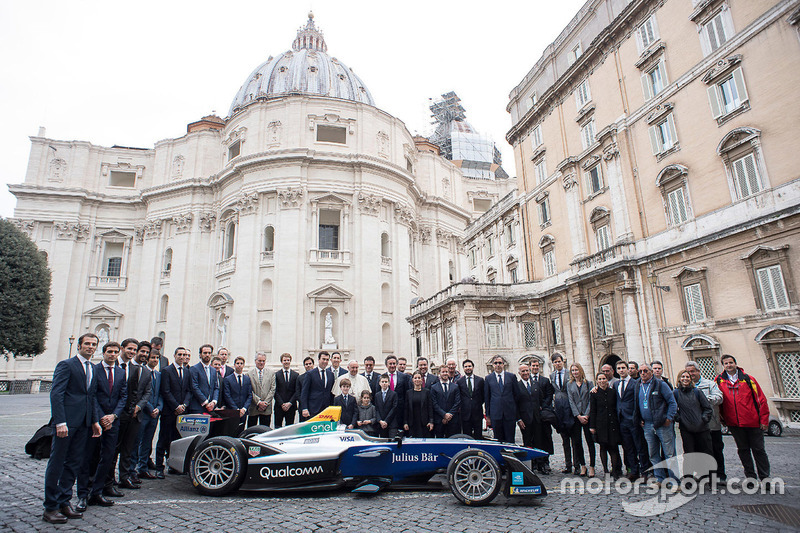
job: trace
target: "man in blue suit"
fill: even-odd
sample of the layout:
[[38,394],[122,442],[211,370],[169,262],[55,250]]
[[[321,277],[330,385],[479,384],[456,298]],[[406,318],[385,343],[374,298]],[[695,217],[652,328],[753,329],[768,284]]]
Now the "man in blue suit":
[[635,421],[635,393],[640,381],[629,375],[629,365],[624,361],[618,361],[616,367],[620,379],[612,386],[618,395],[617,410],[625,464],[628,471],[628,478],[632,481],[643,475],[650,467],[649,455],[641,427]]
[[185,347],[177,347],[174,353],[174,362],[161,371],[161,396],[163,400],[163,408],[155,459],[156,475],[157,479],[164,479],[164,457],[168,454],[170,444],[179,437],[176,426],[178,416],[187,412],[192,397],[191,378],[188,366],[189,352]]
[[457,434],[460,430],[460,417],[461,397],[458,385],[454,383],[450,380],[450,370],[448,365],[440,365],[439,381],[431,386],[431,397],[434,413],[434,429],[436,438],[445,438]]
[[405,420],[404,416],[406,391],[412,388],[411,381],[411,377],[407,374],[398,371],[398,361],[397,357],[393,355],[386,356],[385,363],[389,380],[389,389],[396,393],[398,402],[396,419],[398,422],[398,426],[403,426],[401,421]]
[[77,479],[77,490],[79,501],[75,511],[84,512],[88,505],[113,506],[113,501],[106,499],[102,493],[108,473],[112,469],[120,425],[119,418],[122,414],[127,400],[127,387],[124,370],[115,364],[121,349],[120,343],[110,342],[103,345],[103,361],[94,366],[97,385],[95,401],[99,416],[99,421],[103,430],[100,439],[92,439],[85,454],[82,466]]
[[417,360],[417,370],[422,374],[423,380],[423,387],[429,389],[436,383],[440,380],[437,377],[431,373],[428,372],[429,368],[429,363],[427,358],[423,357],[419,357]]
[[397,435],[398,423],[397,415],[398,411],[398,401],[397,394],[393,391],[389,389],[389,378],[387,374],[383,374],[379,379],[379,390],[373,394],[373,403],[375,407],[377,422],[373,425],[378,436],[384,438],[393,438]]
[[79,336],[77,357],[60,361],[55,368],[50,395],[51,409],[51,424],[54,428],[50,457],[45,471],[44,520],[56,524],[65,523],[68,518],[82,518],[82,514],[73,510],[70,504],[73,486],[88,446],[90,436],[99,438],[101,430],[95,399],[97,381],[94,368],[89,360],[97,348],[98,339],[96,335],[90,333]]
[[461,397],[461,433],[469,435],[478,440],[483,439],[482,428],[482,424],[484,416],[483,406],[484,402],[484,380],[481,376],[474,375],[474,364],[471,360],[465,359],[462,364],[465,373],[456,382],[458,386]]
[[144,413],[140,431],[140,441],[136,469],[140,478],[153,479],[157,478],[156,474],[150,472],[148,465],[153,445],[153,440],[157,426],[163,410],[164,401],[161,392],[162,373],[157,370],[160,360],[160,352],[151,352],[147,361],[147,366],[150,370],[152,375],[151,384],[152,390],[151,397],[144,407]]
[[302,415],[307,419],[315,416],[326,408],[331,405],[333,400],[331,392],[335,379],[333,373],[327,368],[330,356],[327,352],[320,352],[318,359],[318,367],[306,373],[301,393],[301,398],[300,402]]
[[192,393],[189,409],[189,413],[193,414],[208,413],[212,412],[216,406],[219,400],[218,372],[211,367],[210,364],[213,351],[213,346],[206,344],[200,347],[200,357],[201,361],[197,364],[191,367]]
[[497,355],[492,360],[494,371],[484,378],[484,388],[487,422],[493,429],[495,439],[504,442],[515,443],[515,436],[517,415],[516,408],[517,380],[515,375],[504,370],[505,362],[501,356]]
[[245,359],[241,356],[236,356],[234,364],[234,373],[227,376],[224,380],[224,405],[229,409],[236,409],[240,411],[240,421],[244,425],[246,415],[252,402],[252,387],[250,377],[243,374]]
[[371,391],[373,394],[379,390],[380,390],[379,380],[380,378],[380,374],[374,370],[375,359],[371,356],[367,356],[364,360],[364,364],[365,370],[362,374],[367,380],[370,386]]

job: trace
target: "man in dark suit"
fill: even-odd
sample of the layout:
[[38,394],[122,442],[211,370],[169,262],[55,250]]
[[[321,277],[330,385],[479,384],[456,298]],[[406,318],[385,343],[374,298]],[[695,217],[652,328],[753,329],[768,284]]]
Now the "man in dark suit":
[[206,344],[201,346],[199,352],[201,361],[195,365],[191,367],[190,372],[192,383],[191,387],[192,395],[189,407],[189,413],[194,414],[209,413],[213,411],[219,400],[220,392],[218,382],[219,373],[213,369],[210,365],[213,350],[213,346]]
[[455,382],[459,389],[461,400],[460,417],[461,429],[461,433],[471,436],[475,439],[479,440],[483,438],[482,430],[482,426],[484,415],[483,407],[484,399],[484,379],[478,376],[474,375],[474,364],[471,360],[467,359],[461,364],[465,374]]
[[[150,343],[146,341],[138,342],[134,339],[129,338],[122,342],[122,350],[118,363],[126,374],[127,392],[126,406],[120,418],[120,427],[116,450],[118,456],[119,484],[120,488],[135,489],[139,488],[133,477],[133,471],[131,463],[131,455],[137,439],[144,406],[149,400],[151,395],[151,373],[148,369],[144,369],[135,362],[138,356],[146,352],[149,357]],[[114,472],[112,467],[106,479],[104,494],[117,497],[122,494],[113,487],[114,477]]]
[[347,373],[347,369],[340,366],[342,361],[341,353],[337,352],[333,352],[331,355],[331,364],[330,369],[334,375],[335,379]]
[[157,370],[161,356],[157,353],[151,352],[147,361],[147,366],[151,373],[151,397],[144,407],[139,439],[138,462],[135,466],[138,478],[157,479],[156,474],[149,471],[152,465],[151,456],[155,432],[163,410],[164,403],[161,391],[162,373]]
[[[549,379],[539,375],[539,362],[535,359],[530,366],[523,364],[519,368],[520,379],[517,383],[517,400],[518,424],[522,432],[523,442],[525,446],[538,448],[551,454],[553,453],[552,433],[550,425],[542,419],[541,412],[543,408],[552,408],[552,402],[554,391]],[[550,474],[549,457],[536,459],[535,464],[541,473]]]
[[461,377],[461,375],[457,368],[457,360],[454,358],[448,358],[446,362],[449,372],[451,382],[456,383]]
[[389,389],[396,393],[398,402],[396,418],[398,422],[398,427],[402,425],[401,421],[404,421],[405,403],[406,392],[411,386],[411,378],[409,375],[399,372],[398,368],[398,359],[393,355],[388,355],[385,360],[385,364],[389,378]]
[[379,380],[381,375],[374,371],[375,358],[371,356],[366,356],[364,362],[365,372],[361,374],[365,376],[370,385],[370,389],[373,394],[379,390],[380,390]]
[[79,336],[76,356],[59,362],[55,368],[50,395],[51,409],[51,424],[54,428],[49,460],[45,472],[44,520],[50,523],[65,523],[68,518],[81,518],[82,514],[73,510],[70,504],[72,488],[82,463],[90,436],[99,438],[101,431],[95,397],[97,384],[96,373],[89,360],[97,348],[98,339],[96,335],[90,333]]
[[460,431],[460,415],[461,399],[458,385],[450,381],[450,372],[447,365],[441,365],[439,375],[440,381],[431,386],[431,397],[434,413],[434,429],[436,438],[442,438],[449,437],[456,434]]
[[163,339],[157,336],[151,338],[151,353],[157,353],[159,357],[159,361],[158,368],[159,372],[163,372],[170,364],[168,359],[163,353]]
[[340,423],[344,425],[349,429],[353,429],[356,419],[357,399],[350,394],[351,383],[348,378],[342,378],[339,383],[341,394],[336,396],[334,400],[334,406],[338,406],[342,408],[340,419]]
[[233,374],[235,370],[234,368],[227,364],[230,354],[228,348],[220,347],[218,351],[217,356],[221,358],[222,362],[222,366],[219,371],[220,375],[220,383],[223,383],[223,380],[229,375]]
[[378,436],[384,438],[393,438],[397,435],[398,423],[397,417],[398,407],[398,401],[397,394],[393,391],[389,389],[389,378],[387,374],[383,374],[379,379],[379,385],[380,389],[373,395],[373,402],[375,406],[376,416],[377,422],[373,425]]
[[121,348],[118,342],[108,342],[103,347],[103,362],[96,364],[94,370],[97,381],[95,400],[102,432],[100,439],[90,439],[77,480],[77,493],[79,501],[75,511],[84,512],[89,505],[111,506],[113,502],[105,498],[102,493],[109,470],[112,468],[119,431],[119,418],[122,414],[127,400],[127,387],[124,371],[116,364]]
[[230,409],[237,409],[240,413],[240,423],[244,425],[246,418],[246,414],[250,407],[252,400],[252,389],[250,377],[243,374],[245,359],[241,356],[236,356],[234,364],[234,373],[227,376],[224,381],[224,404]]
[[614,389],[618,395],[617,408],[624,459],[629,480],[633,481],[642,475],[650,468],[649,453],[641,427],[635,421],[635,401],[636,391],[639,385],[639,381],[629,375],[629,365],[624,361],[618,361],[616,367],[620,380],[615,384]]
[[504,442],[514,443],[517,417],[516,399],[517,393],[517,380],[515,375],[504,370],[505,362],[501,356],[497,355],[492,360],[494,371],[485,377],[484,387],[487,423],[492,427],[495,439]]
[[157,479],[164,479],[164,458],[169,452],[169,445],[178,438],[177,426],[177,416],[186,413],[191,400],[191,381],[190,372],[186,364],[189,358],[189,351],[183,347],[177,347],[174,354],[174,362],[161,372],[161,395],[163,399],[163,408],[159,433],[156,449],[155,466]]
[[318,367],[307,373],[303,386],[300,403],[303,416],[307,418],[314,417],[332,404],[333,400],[331,392],[335,379],[332,372],[327,367],[329,362],[330,356],[327,352],[321,352],[318,356]]
[[423,357],[419,357],[417,360],[417,370],[422,374],[423,380],[423,388],[430,389],[433,385],[440,380],[434,375],[428,372],[429,368],[429,363],[427,358]]
[[[307,375],[310,371],[314,369],[314,362],[312,357],[308,356],[303,359],[304,371],[298,376],[297,387],[297,399],[299,404],[300,399],[302,395],[303,388]],[[307,421],[307,417],[303,416],[302,410],[300,410],[298,418],[299,422]]]
[[299,374],[291,368],[292,355],[284,352],[281,356],[282,369],[275,373],[274,418],[275,429],[284,425],[289,425],[293,423],[297,409],[297,403],[299,398],[298,385]]
[[573,421],[573,417],[569,405],[569,400],[567,394],[567,385],[569,381],[569,376],[565,367],[565,362],[563,356],[559,353],[554,353],[551,359],[551,361],[555,370],[551,373],[550,380],[554,388],[554,394],[553,405],[557,418],[561,413],[562,425],[561,429],[557,429],[562,440],[562,448],[564,452],[565,460],[565,468],[562,473],[567,474],[572,472],[572,450],[570,432],[566,425],[566,421]]

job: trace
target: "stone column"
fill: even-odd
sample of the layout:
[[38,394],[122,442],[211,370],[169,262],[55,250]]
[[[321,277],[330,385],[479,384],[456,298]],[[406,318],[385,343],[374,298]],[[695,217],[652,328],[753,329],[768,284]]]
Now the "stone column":
[[638,312],[636,304],[636,286],[633,280],[626,280],[624,284],[620,289],[622,295],[623,307],[623,319],[625,331],[625,342],[628,359],[641,363],[644,359],[644,352],[641,332],[639,326],[639,321]]
[[583,366],[588,375],[593,368],[593,363],[591,339],[591,332],[589,326],[589,321],[586,296],[581,292],[579,287],[575,287],[572,292],[569,298],[571,326],[572,342],[573,351],[572,358],[574,362],[577,362]]
[[563,181],[563,186],[565,190],[571,243],[573,255],[573,261],[583,258],[588,254],[586,239],[584,218],[582,215],[581,205],[577,183],[574,172],[564,176]]
[[629,214],[627,209],[625,192],[622,175],[620,157],[616,143],[612,143],[604,149],[603,157],[606,162],[607,176],[607,182],[611,199],[613,217],[614,221],[614,233],[616,242],[624,241],[633,239],[633,233],[631,227]]

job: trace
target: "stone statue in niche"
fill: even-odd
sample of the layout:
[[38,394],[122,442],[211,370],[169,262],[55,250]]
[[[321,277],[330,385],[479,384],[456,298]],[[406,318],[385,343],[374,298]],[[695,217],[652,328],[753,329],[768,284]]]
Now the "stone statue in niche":
[[101,351],[105,344],[109,342],[109,333],[107,329],[103,327],[97,331],[98,341],[98,347]]
[[220,317],[219,323],[217,329],[220,335],[220,346],[226,346],[227,334],[227,321],[228,317],[223,314]]
[[330,312],[325,314],[324,325],[324,336],[323,349],[337,349],[337,344],[336,340],[333,335],[333,320],[332,316]]

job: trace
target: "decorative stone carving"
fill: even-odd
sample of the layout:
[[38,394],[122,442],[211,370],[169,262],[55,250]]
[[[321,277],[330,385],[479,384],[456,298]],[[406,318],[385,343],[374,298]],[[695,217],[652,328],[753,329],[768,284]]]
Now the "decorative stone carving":
[[709,85],[719,76],[741,62],[742,54],[736,55],[721,59],[710,69],[705,74],[702,79],[703,82]]
[[33,238],[34,223],[32,220],[10,219],[13,225],[25,233],[29,238]]
[[595,154],[588,157],[581,166],[582,166],[583,169],[587,170],[593,166],[600,160],[600,156]]
[[185,161],[185,157],[182,155],[178,155],[174,157],[172,164],[172,179],[178,179],[182,178]]
[[379,196],[366,194],[360,192],[358,195],[358,203],[361,210],[364,214],[375,216],[379,214],[383,199]]
[[134,229],[134,238],[137,244],[142,244],[144,239],[144,230],[143,226],[139,226]]
[[282,131],[282,123],[279,121],[273,121],[268,124],[267,129],[267,141],[268,145],[279,145],[281,141]]
[[458,254],[462,254],[462,255],[466,254],[466,247],[465,243],[462,239],[458,239],[456,243],[456,249]]
[[48,180],[51,181],[61,182],[66,174],[67,172],[67,164],[65,160],[60,158],[55,158],[50,161],[48,169]]
[[200,214],[198,221],[199,229],[200,227],[201,232],[210,232],[214,229],[216,221],[216,214],[212,212],[205,212]]
[[431,239],[432,229],[430,226],[421,226],[419,230],[419,236],[421,244],[429,244]]
[[607,161],[611,160],[619,155],[618,147],[616,142],[612,142],[612,143],[606,146],[603,150],[603,159]]
[[444,198],[449,199],[451,198],[451,192],[450,181],[447,177],[442,179],[442,184],[443,194]]
[[450,238],[454,235],[440,228],[436,228],[436,233],[437,245],[441,247],[449,247]]
[[569,190],[577,186],[577,182],[576,177],[574,173],[570,173],[564,175],[562,179],[562,183],[565,190]]
[[152,220],[146,222],[142,228],[144,237],[145,239],[149,239],[156,238],[160,236],[162,232],[162,220]]
[[87,239],[90,234],[90,226],[76,222],[59,222],[55,224],[56,234],[58,239],[74,239],[77,241],[81,241]]
[[296,188],[290,187],[278,191],[278,197],[283,208],[298,208],[302,203],[304,192],[302,188],[298,187]]
[[674,106],[673,102],[666,102],[655,107],[651,113],[646,117],[646,121],[648,124],[652,124],[664,116],[671,112]]
[[329,124],[346,127],[348,134],[354,134],[355,130],[355,119],[349,119],[343,118],[335,114],[329,113],[324,115],[308,115],[308,126],[311,131],[315,130],[318,123]]
[[224,145],[229,146],[238,141],[244,142],[246,139],[247,127],[241,126],[231,132],[228,136],[223,142]]
[[377,134],[377,146],[378,156],[388,159],[389,155],[389,135],[383,131],[379,131]]
[[255,213],[258,207],[258,193],[247,194],[245,193],[236,201],[235,208],[242,216],[250,215]]
[[401,224],[408,225],[413,222],[414,216],[413,210],[406,206],[402,204],[396,204],[394,209],[395,213],[395,220]]
[[191,224],[193,220],[193,216],[191,212],[183,214],[177,215],[173,217],[172,221],[175,225],[177,233],[183,233],[187,232],[191,230]]

